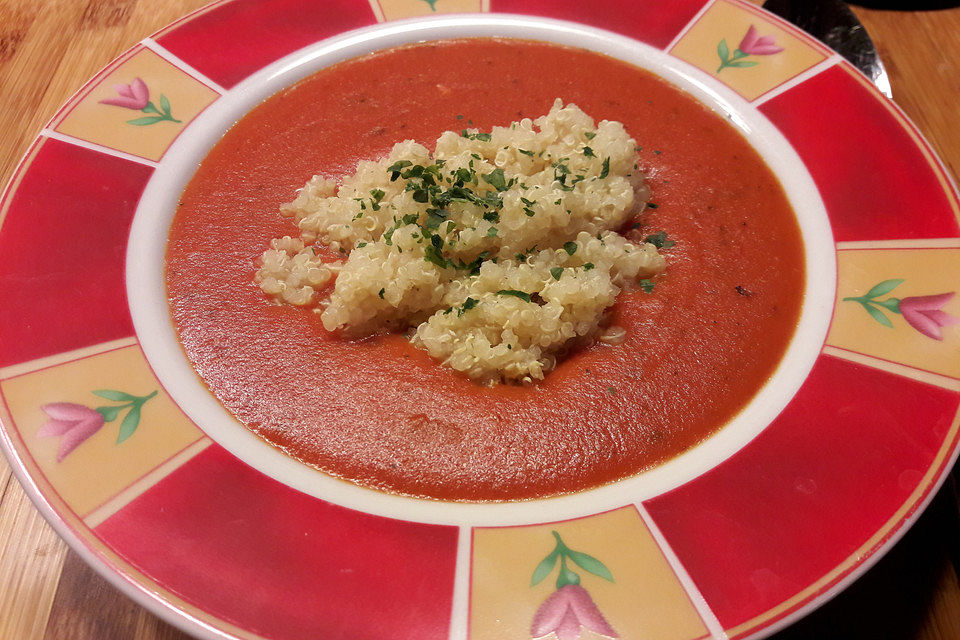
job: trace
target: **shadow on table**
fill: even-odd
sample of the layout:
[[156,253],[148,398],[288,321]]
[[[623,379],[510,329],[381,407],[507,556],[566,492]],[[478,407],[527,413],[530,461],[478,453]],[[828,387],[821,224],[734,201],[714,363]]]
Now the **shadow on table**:
[[807,617],[780,633],[772,636],[771,640],[843,639],[848,640],[905,640],[917,638],[960,638],[960,619],[953,609],[948,615],[942,611],[936,612],[938,598],[957,600],[960,590],[957,583],[957,561],[960,556],[960,519],[958,515],[957,488],[953,476],[948,476],[946,483],[914,526],[873,568],[837,597]]

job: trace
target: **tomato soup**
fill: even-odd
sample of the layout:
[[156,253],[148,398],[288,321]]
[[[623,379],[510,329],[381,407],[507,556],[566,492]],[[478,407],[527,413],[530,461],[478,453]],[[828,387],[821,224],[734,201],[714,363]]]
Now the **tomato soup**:
[[[340,63],[271,97],[239,121],[210,152],[187,187],[170,230],[165,272],[172,318],[187,356],[213,395],[249,429],[288,454],[329,474],[369,487],[402,494],[452,500],[516,500],[575,492],[629,477],[680,454],[724,426],[757,392],[780,362],[798,321],[804,286],[803,247],[796,221],[779,182],[746,140],[720,116],[649,72],[595,53],[545,43],[490,39],[463,39],[411,45]],[[677,245],[663,251],[668,266],[651,291],[622,292],[612,310],[611,322],[627,330],[623,344],[599,344],[572,352],[538,385],[481,387],[439,363],[397,333],[353,340],[325,332],[317,313],[270,303],[252,278],[268,239],[298,232],[278,211],[314,173],[334,177],[352,172],[359,160],[383,157],[395,143],[409,138],[428,145],[446,130],[481,129],[547,113],[556,97],[575,104],[596,119],[620,120],[637,143],[655,203],[623,231],[636,241],[663,229]]]

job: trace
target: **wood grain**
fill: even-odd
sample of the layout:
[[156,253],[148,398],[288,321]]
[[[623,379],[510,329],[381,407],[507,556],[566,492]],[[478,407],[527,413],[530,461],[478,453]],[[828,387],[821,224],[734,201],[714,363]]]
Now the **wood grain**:
[[[204,4],[204,0],[0,0],[0,184],[5,184],[41,127],[82,83],[119,54],[154,31]],[[5,461],[0,460],[0,640],[183,640],[188,637],[129,601],[70,552],[29,502]],[[960,553],[960,532],[955,488],[948,484],[912,530],[878,565],[832,602],[775,638],[779,640],[814,638],[953,640],[960,638],[960,587],[955,566]],[[920,12],[893,12],[854,8],[878,47],[890,74],[895,99],[933,145],[955,177],[960,164],[960,9]]]

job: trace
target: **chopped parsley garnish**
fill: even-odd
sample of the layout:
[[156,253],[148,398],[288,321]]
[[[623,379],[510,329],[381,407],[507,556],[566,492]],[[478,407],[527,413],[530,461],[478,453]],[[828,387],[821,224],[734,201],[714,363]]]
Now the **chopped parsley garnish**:
[[391,173],[390,180],[395,181],[401,176],[401,172],[404,167],[412,166],[412,162],[408,160],[401,160],[394,163],[394,164],[387,168],[387,171]]
[[497,291],[497,295],[507,296],[511,296],[519,298],[527,302],[531,302],[531,295],[527,293],[520,291],[510,289],[512,290],[501,290]]
[[563,246],[564,250],[566,251],[568,255],[574,255],[578,249],[578,245],[574,242],[570,241],[571,242],[566,242]]
[[488,211],[483,214],[483,219],[491,222],[495,223],[500,221],[500,216],[498,212],[492,211]]
[[602,169],[599,178],[602,179],[606,178],[609,174],[610,166],[610,158],[608,157],[603,160]]
[[587,157],[596,157],[594,152],[591,147],[587,146],[585,146],[583,150],[583,155]]
[[518,152],[525,155],[532,157],[534,156],[534,152],[523,149],[518,148]]
[[378,294],[381,299],[383,299],[384,298],[385,288],[381,288]]
[[555,281],[560,279],[564,270],[562,267],[555,267],[550,269],[550,272]]
[[465,301],[461,307],[457,308],[457,315],[458,317],[462,316],[465,312],[470,310],[476,307],[479,301],[469,296]]
[[506,191],[508,188],[507,182],[503,171],[500,167],[487,174],[481,174],[484,181],[491,185],[499,192]]
[[665,231],[659,231],[646,237],[644,241],[653,245],[659,249],[668,249],[675,246],[676,242],[670,239]]
[[380,203],[385,195],[385,192],[379,189],[374,189],[369,192],[373,197],[371,201],[371,208],[375,211],[379,211],[381,207],[380,208]]
[[658,205],[656,203],[648,202],[646,205],[647,208],[653,209],[657,209],[658,207]]
[[529,217],[534,217],[535,213],[532,209],[528,207],[524,207],[523,210],[525,214]]
[[464,129],[460,132],[462,137],[473,140],[483,141],[485,142],[490,141],[492,137],[490,133],[471,133]]
[[456,118],[457,120],[461,120],[465,117],[462,115],[458,115],[460,114],[456,115]]
[[[446,268],[450,266],[446,258],[444,258],[440,250],[433,244],[424,248],[424,259],[428,262],[432,263],[441,268]],[[433,238],[439,238],[439,236],[433,236]]]
[[588,262],[583,265],[583,270],[588,271],[596,267],[593,263]]
[[493,237],[497,236],[498,231],[497,227],[491,226],[488,230],[486,236],[489,237]]
[[361,248],[366,246],[369,243],[365,242],[361,242],[357,244],[357,248]]
[[652,293],[654,289],[655,284],[652,280],[648,279],[640,279],[639,284],[640,288],[646,293]]
[[437,229],[445,220],[448,212],[442,209],[428,209],[428,214],[424,226],[428,229]]
[[588,140],[592,140],[597,134],[596,132],[592,131],[588,131],[584,133],[584,135]]

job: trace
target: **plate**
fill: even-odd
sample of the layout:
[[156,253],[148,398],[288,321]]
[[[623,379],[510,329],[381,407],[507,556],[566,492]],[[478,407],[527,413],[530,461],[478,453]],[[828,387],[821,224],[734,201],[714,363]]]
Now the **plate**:
[[[307,0],[237,0],[213,4],[141,42],[89,81],[55,116],[24,158],[0,203],[0,294],[0,385],[3,446],[19,478],[44,515],[83,557],[133,599],[200,638],[402,637],[519,638],[554,632],[563,640],[592,634],[665,638],[764,637],[819,605],[868,568],[916,519],[956,457],[960,388],[960,301],[954,296],[960,270],[960,205],[949,176],[910,122],[845,61],[806,35],[746,2],[685,0],[665,6],[604,0],[587,7],[534,0],[338,0],[319,11]],[[624,482],[560,498],[519,503],[455,504],[385,495],[331,479],[286,458],[237,426],[195,379],[171,333],[159,274],[165,235],[177,196],[196,163],[228,126],[258,101],[320,67],[385,46],[453,35],[501,35],[549,40],[595,49],[655,70],[740,127],[782,180],[804,233],[808,268],[803,315],[783,362],[755,399],[725,428],[686,455]],[[557,585],[562,571],[576,572],[578,584]]]

